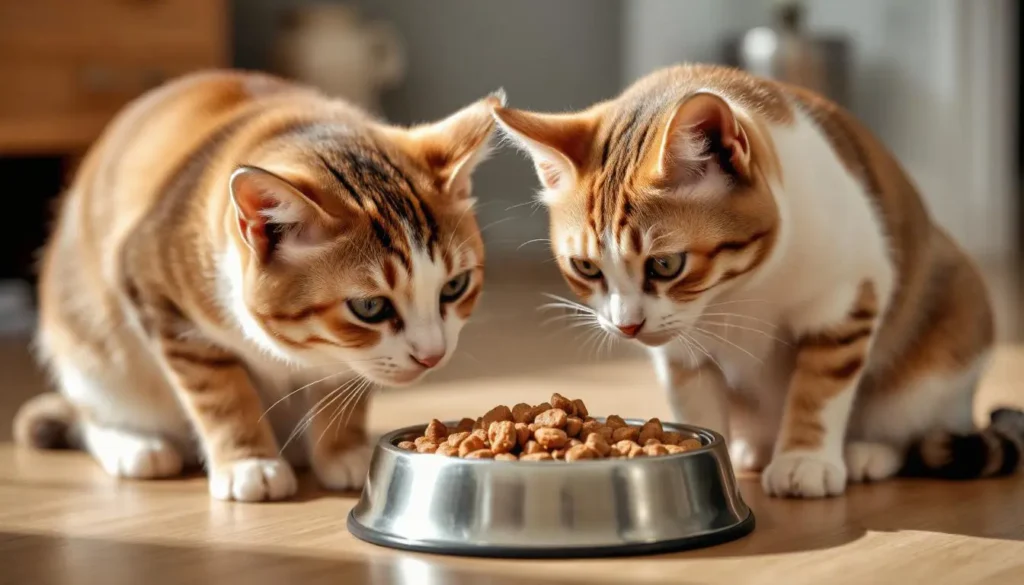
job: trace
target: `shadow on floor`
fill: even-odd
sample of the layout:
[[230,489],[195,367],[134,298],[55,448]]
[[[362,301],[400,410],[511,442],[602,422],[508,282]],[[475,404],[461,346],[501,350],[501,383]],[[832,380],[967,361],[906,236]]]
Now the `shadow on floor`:
[[324,558],[300,556],[277,551],[241,550],[210,545],[192,546],[126,542],[103,539],[62,537],[49,535],[0,532],[0,584],[65,585],[84,583],[101,583],[105,585],[171,584],[262,585],[293,583],[305,585],[331,584],[362,585],[461,585],[465,584],[502,585],[553,585],[571,582],[563,578],[549,580],[537,575],[529,576],[489,574],[483,567],[475,571],[433,561],[430,556],[398,553],[386,557]]

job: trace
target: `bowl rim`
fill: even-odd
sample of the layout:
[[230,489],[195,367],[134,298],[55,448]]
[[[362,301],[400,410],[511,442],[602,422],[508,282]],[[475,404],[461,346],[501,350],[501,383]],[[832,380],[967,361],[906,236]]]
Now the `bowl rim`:
[[[701,437],[702,447],[685,452],[640,458],[639,461],[670,461],[685,457],[694,456],[718,448],[725,443],[724,437],[716,431],[703,427],[687,424],[661,421],[662,426],[677,431],[686,431]],[[398,437],[416,432],[422,433],[430,423],[407,426],[392,430],[380,436],[375,449],[386,451],[396,456],[405,457],[424,455],[433,455],[433,453],[419,453],[398,448],[395,441]],[[524,465],[554,467],[550,461],[499,461],[491,459],[468,459],[460,457],[439,457],[439,459],[453,465],[484,465],[489,464]],[[621,465],[622,458],[604,458],[575,461],[574,464],[597,465]],[[623,418],[629,424],[642,424],[651,419]],[[446,425],[457,425],[458,421],[440,421]],[[603,420],[607,417],[592,417],[598,420]],[[711,438],[706,443],[703,438]]]

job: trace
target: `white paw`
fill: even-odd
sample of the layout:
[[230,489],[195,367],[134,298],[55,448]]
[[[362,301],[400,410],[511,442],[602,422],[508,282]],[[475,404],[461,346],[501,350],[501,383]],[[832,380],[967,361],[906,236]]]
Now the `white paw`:
[[297,480],[291,467],[282,459],[254,459],[241,460],[214,466],[210,472],[209,487],[212,497],[222,500],[230,500],[250,502],[282,500],[295,494],[297,490]]
[[813,452],[792,452],[777,454],[762,474],[762,487],[768,495],[810,498],[817,498],[840,495],[844,492],[846,484],[846,469],[841,458]]
[[848,443],[845,450],[845,460],[850,482],[878,481],[892,477],[898,472],[902,464],[902,456],[897,450],[887,444],[860,442]]
[[359,445],[345,451],[331,458],[314,459],[312,467],[317,478],[324,487],[333,490],[350,490],[359,489],[363,487],[368,470],[373,448],[368,445]]
[[183,460],[177,449],[165,440],[152,437],[144,437],[112,429],[93,431],[90,437],[89,448],[106,472],[115,477],[142,479],[164,478],[179,475],[183,467]]
[[729,445],[729,451],[734,469],[741,471],[762,471],[769,460],[771,448],[770,446],[756,444],[743,438],[735,438]]

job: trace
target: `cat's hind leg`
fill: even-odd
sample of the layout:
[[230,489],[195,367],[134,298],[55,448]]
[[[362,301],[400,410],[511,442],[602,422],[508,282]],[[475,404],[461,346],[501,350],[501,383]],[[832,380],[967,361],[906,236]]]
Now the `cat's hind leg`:
[[183,459],[177,448],[168,441],[159,437],[140,434],[127,430],[101,426],[90,422],[82,422],[82,436],[85,447],[109,474],[116,477],[150,479],[171,477],[179,475],[183,467]]
[[979,377],[987,359],[982,355],[966,368],[952,373],[942,371],[926,372],[898,387],[883,387],[866,391],[852,421],[845,456],[850,482],[885,480],[899,473],[940,477],[976,477],[985,475],[988,467],[998,467],[990,450],[990,444],[998,452],[1000,440],[987,430],[977,430],[973,420],[973,401]]
[[162,436],[157,429],[175,426],[172,420],[175,416],[151,411],[142,413],[131,401],[119,400],[121,393],[111,390],[110,381],[103,381],[72,364],[68,359],[56,359],[52,365],[62,391],[77,412],[75,433],[83,446],[111,476],[130,478],[166,478],[180,474],[184,465],[183,457],[178,447]]

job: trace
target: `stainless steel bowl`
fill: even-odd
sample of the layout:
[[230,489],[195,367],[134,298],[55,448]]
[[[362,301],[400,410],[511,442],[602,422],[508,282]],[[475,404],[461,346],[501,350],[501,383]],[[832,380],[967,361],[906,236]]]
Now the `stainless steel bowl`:
[[383,546],[430,553],[498,557],[581,557],[656,553],[710,546],[745,536],[754,528],[754,517],[739,494],[724,440],[719,434],[702,428],[665,423],[664,427],[701,440],[703,448],[681,454],[631,459],[605,459],[574,462],[510,462],[460,459],[414,453],[399,449],[396,444],[423,434],[424,426],[401,428],[382,437],[376,447],[362,496],[348,518],[349,531],[360,539]]

